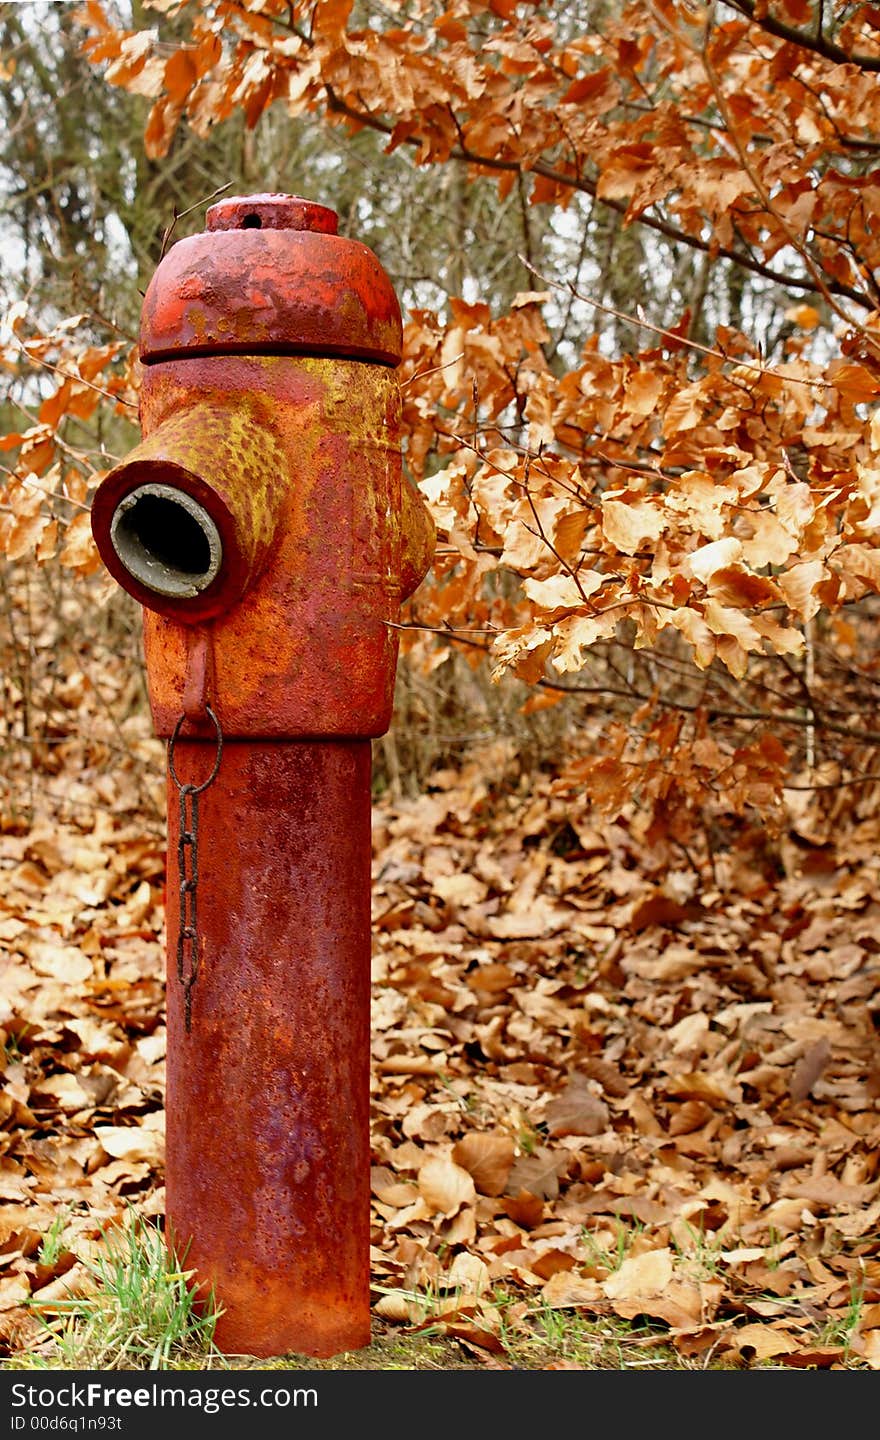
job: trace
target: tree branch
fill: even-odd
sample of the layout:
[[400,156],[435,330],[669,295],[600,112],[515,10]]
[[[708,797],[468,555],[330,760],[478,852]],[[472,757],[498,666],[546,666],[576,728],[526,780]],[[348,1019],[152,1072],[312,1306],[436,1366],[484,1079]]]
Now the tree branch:
[[[791,276],[755,259],[747,253],[724,246],[716,246],[698,236],[691,235],[659,217],[643,213],[632,222],[649,228],[675,242],[717,258],[723,258],[755,274],[788,288],[811,294],[824,294],[826,289],[834,294],[846,297],[870,312],[875,308],[871,300],[854,287],[832,279],[828,280],[825,287],[819,287],[812,278]],[[627,203],[597,195],[595,182],[587,178],[559,171],[540,159],[525,168],[525,173],[533,173],[590,196],[595,202],[625,216],[628,209]],[[324,83],[328,108],[386,136],[392,135],[395,127],[366,110],[358,110],[339,97],[331,85]],[[487,170],[519,174],[524,173],[524,168],[518,161],[494,156],[482,156],[461,144],[450,148],[449,157]],[[420,139],[410,135],[401,142],[414,149],[420,145]]]
[[786,23],[767,13],[757,16],[755,0],[728,0],[728,2],[751,22],[767,33],[834,62],[854,65],[866,72],[880,72],[880,56],[849,52],[819,31],[812,35]]

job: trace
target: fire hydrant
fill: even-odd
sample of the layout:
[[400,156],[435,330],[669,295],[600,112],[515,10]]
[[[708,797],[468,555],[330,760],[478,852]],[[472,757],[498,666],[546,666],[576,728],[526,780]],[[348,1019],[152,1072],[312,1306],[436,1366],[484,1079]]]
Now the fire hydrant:
[[215,1341],[225,1353],[334,1355],[370,1341],[369,1190],[371,743],[390,726],[401,602],[415,590],[432,562],[435,530],[421,497],[402,473],[399,428],[400,308],[388,277],[371,249],[338,235],[335,212],[303,198],[271,194],[222,200],[208,209],[206,232],[178,241],[162,259],[145,295],[140,332],[142,442],[99,483],[91,512],[95,540],[107,569],[144,606],[144,645],[153,726],[168,741],[167,982],[167,1230],[206,1293],[212,1289],[222,1310]]

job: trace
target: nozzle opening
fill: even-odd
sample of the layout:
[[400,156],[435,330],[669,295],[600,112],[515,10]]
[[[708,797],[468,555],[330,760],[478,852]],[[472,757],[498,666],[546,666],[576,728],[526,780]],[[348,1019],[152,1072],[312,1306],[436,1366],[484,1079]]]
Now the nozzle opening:
[[121,563],[133,578],[157,594],[175,598],[193,597],[204,591],[217,576],[222,558],[222,545],[217,527],[205,508],[184,491],[162,483],[147,483],[129,492],[117,505],[110,526],[111,544]]

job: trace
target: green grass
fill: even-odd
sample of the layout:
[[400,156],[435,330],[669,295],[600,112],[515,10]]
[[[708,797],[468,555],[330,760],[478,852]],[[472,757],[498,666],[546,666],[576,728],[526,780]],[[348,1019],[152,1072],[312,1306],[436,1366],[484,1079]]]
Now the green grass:
[[[297,1355],[260,1359],[221,1355],[214,1343],[217,1307],[198,1303],[193,1275],[167,1245],[160,1227],[130,1211],[125,1224],[109,1228],[97,1257],[83,1262],[93,1287],[90,1293],[55,1302],[40,1312],[45,1328],[44,1341],[26,1354],[10,1357],[3,1366],[14,1369],[141,1370],[228,1369],[385,1369],[389,1370],[484,1369],[487,1362],[525,1370],[570,1365],[587,1369],[694,1368],[644,1327],[609,1318],[596,1323],[568,1309],[555,1309],[542,1301],[529,1305],[503,1287],[493,1285],[485,1300],[500,1317],[498,1352],[488,1357],[445,1333],[444,1317],[450,1306],[470,1299],[455,1288],[438,1285],[402,1293],[411,1304],[412,1328],[373,1320],[371,1345],[359,1351],[322,1359]],[[47,1257],[62,1249],[63,1217],[59,1217],[43,1240]],[[622,1258],[633,1233],[621,1225],[616,1262]]]
[[602,1244],[598,1236],[607,1234],[607,1229],[599,1232],[582,1229],[581,1237],[588,1258],[591,1264],[605,1270],[610,1274],[620,1269],[634,1240],[645,1231],[646,1226],[638,1221],[627,1224],[618,1218],[614,1226],[614,1240],[613,1249],[606,1244]]
[[721,1255],[726,1245],[723,1237],[711,1233],[707,1235],[703,1229],[684,1222],[682,1235],[672,1238],[672,1245],[682,1260],[684,1271],[697,1281],[705,1281],[717,1278],[721,1272]]
[[38,1262],[44,1266],[51,1267],[56,1264],[66,1249],[62,1238],[67,1219],[66,1211],[62,1211],[54,1219],[51,1225],[42,1238],[37,1255]]
[[28,1024],[24,1024],[20,1030],[9,1033],[1,1032],[4,1037],[1,1048],[4,1067],[16,1063],[24,1058],[24,1053],[21,1048],[21,1042],[31,1028]]
[[[19,1368],[132,1369],[200,1368],[225,1362],[212,1341],[219,1312],[211,1296],[206,1302],[198,1298],[192,1272],[184,1269],[184,1259],[170,1250],[159,1227],[130,1211],[125,1224],[107,1229],[102,1250],[95,1258],[83,1261],[90,1283],[90,1293],[56,1301],[40,1313],[46,1328],[46,1344],[24,1360]],[[45,1240],[51,1248],[61,1240],[53,1225]]]
[[829,1321],[822,1330],[819,1337],[820,1343],[829,1344],[838,1344],[843,1347],[845,1358],[849,1357],[853,1338],[858,1332],[863,1310],[863,1281],[852,1284],[849,1304],[843,1314]]
[[[79,1274],[85,1270],[90,1291],[35,1308],[44,1331],[30,1349],[1,1362],[5,1369],[141,1370],[356,1369],[417,1370],[581,1368],[587,1370],[682,1370],[751,1368],[733,1356],[688,1356],[677,1350],[658,1325],[641,1315],[630,1322],[615,1315],[587,1316],[573,1307],[557,1306],[496,1281],[479,1297],[440,1280],[412,1290],[386,1289],[408,1303],[409,1322],[404,1324],[373,1317],[371,1343],[363,1349],[323,1359],[294,1354],[261,1360],[247,1355],[224,1356],[215,1346],[214,1333],[219,1312],[211,1297],[199,1296],[192,1272],[167,1244],[160,1226],[130,1210],[124,1224],[108,1228],[94,1256],[80,1261]],[[582,1235],[592,1263],[611,1274],[621,1266],[643,1226],[623,1223]],[[816,1333],[818,1343],[843,1346],[846,1369],[864,1365],[849,1349],[859,1328],[863,1306],[862,1286],[853,1285],[850,1304]],[[687,1226],[677,1247],[685,1263],[701,1276],[712,1276],[718,1268],[719,1239]],[[68,1216],[62,1212],[42,1239],[40,1262],[51,1265],[66,1252],[64,1238]],[[481,1337],[496,1337],[488,1352],[481,1348]],[[796,1297],[776,1297],[783,1312]]]

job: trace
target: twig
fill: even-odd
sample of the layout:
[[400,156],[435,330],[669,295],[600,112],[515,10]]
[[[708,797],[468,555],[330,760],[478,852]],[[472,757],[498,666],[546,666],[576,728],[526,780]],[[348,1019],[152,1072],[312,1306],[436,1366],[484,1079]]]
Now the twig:
[[[769,375],[785,383],[803,385],[820,390],[829,389],[829,381],[804,378],[783,374],[766,364],[758,364],[730,355],[719,349],[704,345],[665,327],[654,324],[646,318],[640,307],[636,317],[575,290],[572,282],[563,283],[547,277],[535,267],[528,264],[524,256],[518,255],[519,259],[543,285],[556,290],[570,292],[579,300],[638,329],[646,329],[659,336],[671,340],[676,344],[718,360],[724,364],[734,364],[740,368],[750,370],[763,377]],[[848,323],[855,323],[847,316]]]
[[28,351],[26,343],[21,341],[17,336],[13,334],[12,341],[31,364],[36,364],[48,369],[61,376],[95,391],[102,396],[116,403],[126,405],[133,409],[137,410],[137,404],[111,392],[85,379],[81,375],[70,372],[40,356],[33,355]]
[[174,209],[172,220],[163,233],[159,255],[160,262],[164,256],[172,234],[179,220],[202,206],[207,204],[217,196],[229,189],[232,183],[231,181],[215,189],[212,193],[180,211]]
[[763,7],[763,12],[759,17],[754,0],[728,0],[731,5],[765,32],[803,49],[817,54],[836,63],[853,65],[867,72],[880,72],[880,56],[847,51],[823,34],[820,28],[813,36],[779,20]]

